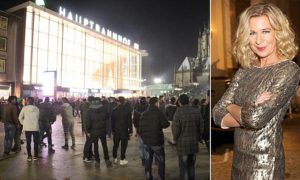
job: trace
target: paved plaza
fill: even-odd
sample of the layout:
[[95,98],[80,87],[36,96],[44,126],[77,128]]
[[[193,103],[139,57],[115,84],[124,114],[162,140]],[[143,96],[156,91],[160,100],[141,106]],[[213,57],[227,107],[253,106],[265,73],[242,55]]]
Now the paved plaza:
[[[78,180],[88,180],[92,179],[111,180],[145,180],[144,170],[139,157],[137,145],[137,139],[133,136],[128,143],[127,154],[128,165],[122,166],[114,163],[112,167],[107,168],[103,158],[101,143],[99,141],[99,149],[101,161],[99,166],[94,162],[88,163],[83,161],[83,148],[85,140],[85,135],[82,134],[80,120],[75,117],[75,126],[76,148],[75,150],[70,149],[66,151],[60,147],[64,144],[64,139],[60,115],[57,119],[53,126],[53,139],[54,149],[57,151],[52,155],[48,155],[48,148],[43,148],[40,160],[29,162],[27,160],[26,147],[26,143],[22,145],[22,149],[21,152],[7,156],[3,156],[3,144],[4,134],[3,123],[0,123],[0,180],[8,179],[17,180],[31,180],[36,179],[43,180],[54,179],[61,180],[65,179]],[[166,157],[166,180],[174,180],[179,179],[179,172],[177,156],[175,147],[170,145],[166,141],[165,145]],[[196,171],[196,179],[204,180],[209,179],[209,163],[210,157],[204,144],[199,144],[200,151],[197,156]],[[109,147],[110,160],[112,160],[112,150],[113,140],[108,138],[108,149]],[[153,164],[153,173],[154,179],[157,179],[157,166]],[[22,135],[22,139],[24,139],[24,132]],[[120,156],[120,146],[118,154]],[[43,142],[47,142],[46,138]]]

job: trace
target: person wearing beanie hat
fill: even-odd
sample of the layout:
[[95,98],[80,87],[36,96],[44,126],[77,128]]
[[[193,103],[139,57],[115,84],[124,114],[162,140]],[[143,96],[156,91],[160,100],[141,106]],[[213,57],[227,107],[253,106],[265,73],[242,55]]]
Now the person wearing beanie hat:
[[171,124],[167,120],[165,116],[158,106],[158,97],[152,97],[149,101],[149,106],[147,110],[141,115],[139,126],[139,132],[144,144],[146,157],[145,164],[145,173],[147,179],[153,179],[152,174],[152,163],[154,153],[158,163],[158,173],[159,179],[165,179],[165,159],[164,142],[164,138],[163,129],[167,128]]
[[[48,143],[48,153],[54,153],[55,151],[52,147],[52,125],[56,120],[56,115],[54,111],[54,109],[52,105],[49,101],[49,97],[46,97],[43,103],[41,103],[38,107],[40,112],[39,117],[39,124],[41,139],[40,137],[40,142],[42,145],[44,137],[47,137]],[[43,134],[46,133],[46,135]]]
[[120,141],[121,143],[121,154],[120,165],[124,165],[128,164],[128,162],[125,158],[127,157],[125,156],[129,138],[131,136],[132,132],[132,114],[131,109],[126,106],[125,102],[125,98],[121,96],[117,99],[118,106],[112,110],[111,121],[113,136],[113,142],[114,140],[113,149],[113,153],[114,163],[117,163],[117,153]]
[[100,159],[98,147],[98,141],[100,138],[101,142],[105,161],[108,167],[111,166],[111,161],[109,161],[109,156],[106,137],[106,126],[107,120],[109,117],[109,115],[106,108],[101,102],[99,97],[95,97],[89,107],[87,115],[86,124],[86,130],[87,140],[84,149],[84,160],[85,162],[89,162],[92,160],[88,157],[89,155],[89,149],[94,143],[94,154],[96,163],[98,164],[100,163]]

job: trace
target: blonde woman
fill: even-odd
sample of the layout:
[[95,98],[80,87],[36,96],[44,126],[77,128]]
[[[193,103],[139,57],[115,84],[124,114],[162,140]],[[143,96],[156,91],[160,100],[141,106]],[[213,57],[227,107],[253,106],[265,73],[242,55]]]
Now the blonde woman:
[[291,100],[295,94],[300,76],[299,68],[297,64],[291,61],[297,53],[298,48],[295,44],[295,36],[286,17],[279,8],[271,4],[257,4],[249,7],[241,14],[236,34],[236,39],[234,45],[233,54],[241,66],[235,75],[229,87],[220,100],[213,109],[213,114],[215,123],[223,128],[235,127],[234,142],[234,152],[232,170],[232,179],[237,180],[241,179],[245,180],[270,179],[284,179],[284,153],[282,141],[282,121]]

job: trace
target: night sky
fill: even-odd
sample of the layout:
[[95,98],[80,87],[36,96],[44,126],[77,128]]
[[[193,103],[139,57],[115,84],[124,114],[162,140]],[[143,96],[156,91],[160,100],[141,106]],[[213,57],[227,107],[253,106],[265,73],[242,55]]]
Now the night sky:
[[[162,78],[164,83],[172,83],[174,68],[178,68],[180,64],[186,56],[195,57],[197,54],[197,43],[200,29],[209,24],[209,0],[83,0],[45,0],[46,7],[54,11],[58,12],[59,6],[63,6],[67,10],[87,18],[102,26],[130,39],[132,42],[136,42],[140,45],[140,49],[146,50],[150,55],[143,58],[142,78],[147,79],[147,84],[152,84],[153,77],[158,77]],[[26,1],[22,0],[1,0],[0,7],[2,10]]]

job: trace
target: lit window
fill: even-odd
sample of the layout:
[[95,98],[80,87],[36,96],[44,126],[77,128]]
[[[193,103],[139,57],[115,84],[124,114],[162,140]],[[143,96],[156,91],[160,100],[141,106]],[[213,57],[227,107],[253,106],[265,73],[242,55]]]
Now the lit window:
[[50,23],[50,29],[49,33],[54,36],[58,36],[58,22],[51,20]]
[[79,30],[81,29],[75,29],[75,38],[76,36],[75,40],[76,44],[81,44],[79,45],[83,44],[85,35],[84,33]]
[[33,47],[36,47],[34,48],[38,47],[38,41],[39,35],[38,31],[35,30],[33,36]]
[[24,59],[24,65],[29,65],[30,67],[31,55],[31,47],[25,46]]
[[32,66],[37,66],[37,57],[38,53],[37,48],[33,48],[32,53]]
[[42,67],[45,68],[47,67],[47,59],[48,59],[47,55],[47,51],[39,49],[38,54],[38,67]]
[[32,26],[32,13],[31,12],[27,12],[26,15],[26,28],[30,28],[31,30]]
[[61,77],[61,69],[57,69],[57,84],[58,86],[62,86]]
[[39,35],[38,49],[39,48],[44,50],[48,50],[48,35],[44,33],[40,32]]
[[49,20],[45,18],[41,17],[40,18],[40,25],[39,29],[41,32],[48,33],[49,29]]
[[51,36],[49,36],[49,51],[56,52],[57,52],[57,49],[58,45],[57,47],[58,41],[57,37]]
[[65,26],[64,29],[64,38],[65,38],[70,41],[74,41],[75,37],[75,32],[73,28],[68,26]]
[[49,18],[49,14],[47,12],[41,11],[40,12],[40,16],[47,19]]
[[37,78],[36,80],[37,76],[37,70],[36,66],[32,66],[32,76],[31,83],[36,84],[37,82]]
[[33,7],[29,6],[27,6],[27,12],[33,12]]
[[48,66],[47,70],[49,71],[50,70],[56,70],[57,66],[56,68],[57,64],[57,54],[52,52],[49,52]]
[[25,37],[25,45],[32,46],[32,43],[31,45],[32,41],[32,30],[28,28],[26,28]]
[[34,28],[35,30],[39,30],[39,16],[35,14],[34,19]]
[[26,65],[25,63],[24,67],[23,76],[23,82],[25,83],[29,83],[30,81],[30,65]]

